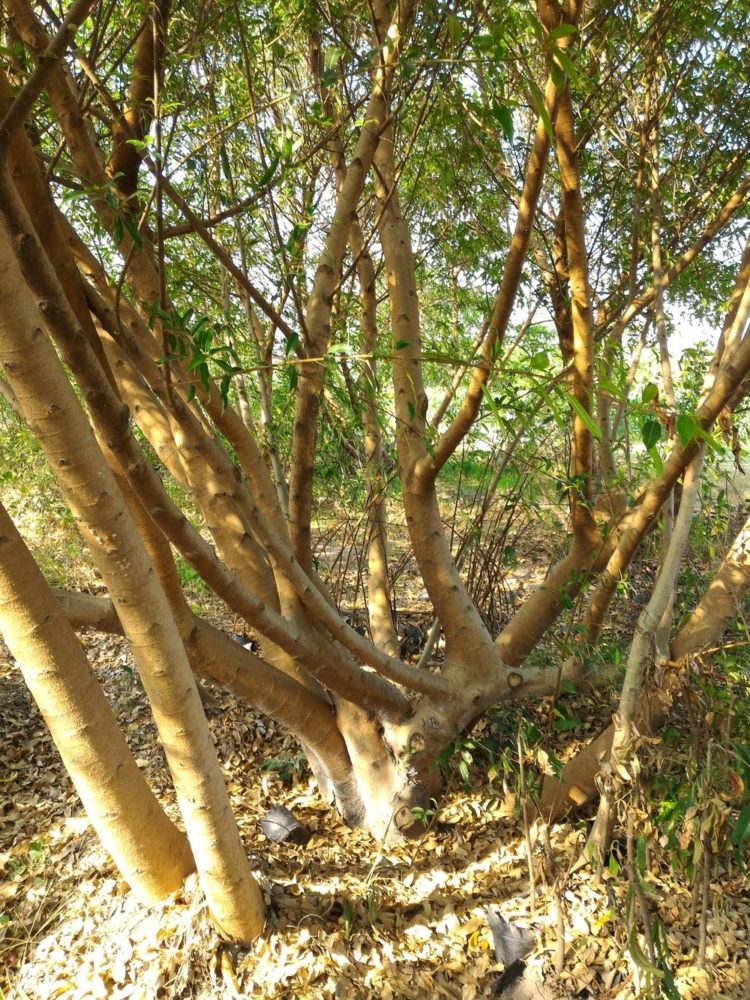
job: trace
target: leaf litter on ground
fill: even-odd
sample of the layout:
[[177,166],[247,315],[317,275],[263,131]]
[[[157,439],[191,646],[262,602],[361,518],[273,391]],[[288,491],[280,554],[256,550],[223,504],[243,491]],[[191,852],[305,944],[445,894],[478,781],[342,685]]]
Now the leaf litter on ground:
[[[149,909],[137,903],[93,833],[46,730],[11,660],[0,648],[0,737],[3,797],[0,836],[0,986],[5,996],[41,1000],[53,997],[151,1000],[155,998],[281,997],[413,998],[442,997],[466,1000],[488,996],[513,962],[525,962],[521,975],[501,987],[509,998],[646,997],[645,984],[627,952],[626,884],[608,871],[598,887],[586,868],[567,878],[564,898],[566,950],[564,971],[554,972],[555,925],[550,884],[538,851],[536,907],[532,906],[521,820],[508,815],[503,792],[478,774],[471,788],[452,777],[433,821],[416,840],[390,849],[346,825],[321,801],[311,777],[299,765],[299,747],[288,734],[223,691],[212,690],[218,706],[208,714],[247,852],[265,895],[269,918],[263,936],[248,950],[222,943],[211,926],[199,888],[192,880],[179,900]],[[653,905],[665,923],[671,968],[681,998],[749,997],[750,883],[746,874],[717,869],[711,888],[708,961],[704,970],[696,967],[697,931],[687,880],[663,866],[646,881]],[[163,752],[121,639],[89,634],[87,649],[136,757],[170,815],[178,816]],[[270,807],[285,807],[311,833],[308,844],[274,843],[262,834],[261,819]],[[580,853],[586,832],[576,820],[552,829],[551,844],[559,871],[567,870]],[[570,751],[570,733],[556,733],[556,752]],[[538,946],[520,956],[521,942]],[[290,767],[263,768],[271,760]],[[489,913],[498,918],[492,934]]]

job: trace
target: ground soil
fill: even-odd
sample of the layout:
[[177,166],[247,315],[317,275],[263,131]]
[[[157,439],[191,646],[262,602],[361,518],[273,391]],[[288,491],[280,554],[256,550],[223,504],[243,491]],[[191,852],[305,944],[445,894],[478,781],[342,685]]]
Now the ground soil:
[[[344,825],[320,799],[295,741],[278,726],[216,688],[207,712],[250,863],[264,890],[268,911],[266,931],[250,950],[223,944],[209,922],[199,888],[190,883],[181,898],[151,909],[138,905],[96,838],[14,662],[0,643],[0,998],[201,998],[453,998],[467,1000],[490,995],[504,968],[495,951],[487,919],[488,908],[534,936],[525,971],[506,998],[651,997],[750,998],[750,859],[730,850],[727,839],[739,805],[717,788],[675,832],[660,825],[659,803],[700,771],[700,756],[708,738],[731,746],[726,720],[698,698],[681,712],[662,745],[642,748],[648,807],[636,816],[644,856],[640,884],[653,926],[660,921],[664,954],[651,966],[643,922],[626,873],[626,849],[619,826],[611,864],[597,884],[588,865],[572,870],[582,853],[593,812],[586,810],[548,831],[530,828],[535,890],[532,898],[524,818],[508,808],[508,794],[518,791],[518,738],[541,741],[525,753],[530,777],[570,756],[612,718],[617,686],[547,702],[498,710],[468,741],[459,738],[447,763],[445,792],[417,840],[391,849]],[[126,643],[118,637],[83,635],[92,664],[141,767],[170,814],[179,822],[168,770]],[[551,556],[548,525],[532,517],[512,543],[520,557],[494,589],[503,598],[489,609],[498,627],[529,589],[540,584]],[[645,558],[632,569],[601,645],[615,679],[618,663],[613,651],[624,649],[654,574]],[[403,559],[397,589],[400,624],[414,624],[425,634],[431,621],[429,602],[414,581],[402,524],[391,531]],[[268,807],[286,805],[313,834],[306,846],[271,843],[259,823]],[[705,908],[698,890],[696,838],[711,801],[720,819]],[[341,569],[337,597],[362,625],[361,593],[348,568]],[[229,632],[242,631],[239,624],[196,594],[201,610]],[[342,546],[321,550],[321,564],[331,573],[342,560]],[[533,657],[560,656],[565,628]],[[704,968],[698,968],[699,927],[703,918],[708,941]],[[562,971],[554,970],[562,932]]]
[[[321,801],[293,741],[273,724],[218,690],[208,713],[247,851],[267,898],[268,922],[264,935],[250,950],[224,946],[210,926],[199,890],[193,885],[172,905],[148,909],[137,904],[93,834],[47,732],[7,652],[0,657],[0,742],[2,758],[2,808],[0,816],[0,983],[6,997],[138,998],[293,997],[471,998],[489,995],[503,968],[495,959],[486,908],[533,932],[536,942],[515,997],[652,996],[654,978],[634,960],[629,941],[627,882],[623,871],[607,871],[598,887],[587,868],[568,874],[586,839],[585,816],[551,830],[551,857],[558,890],[540,838],[534,849],[536,892],[532,903],[522,821],[504,806],[509,772],[491,768],[481,745],[512,756],[519,714],[499,715],[464,749],[470,758],[468,784],[449,765],[447,790],[422,837],[392,850],[345,826]],[[687,878],[653,859],[645,879],[650,908],[664,920],[670,967],[680,997],[750,997],[750,880],[740,869],[717,863],[712,877],[706,968],[696,968],[699,916],[691,914],[691,886]],[[113,637],[87,636],[88,652],[141,767],[172,814],[176,807],[163,756],[124,643]],[[267,807],[287,805],[313,834],[306,847],[271,843],[258,824]],[[550,730],[546,745],[564,754],[589,737],[597,723],[590,720],[567,733]],[[554,972],[558,904],[563,912],[565,959],[563,972]],[[550,713],[541,706],[522,715],[544,729]],[[572,700],[565,709],[572,719],[591,709]],[[612,709],[606,696],[598,695],[600,717]]]

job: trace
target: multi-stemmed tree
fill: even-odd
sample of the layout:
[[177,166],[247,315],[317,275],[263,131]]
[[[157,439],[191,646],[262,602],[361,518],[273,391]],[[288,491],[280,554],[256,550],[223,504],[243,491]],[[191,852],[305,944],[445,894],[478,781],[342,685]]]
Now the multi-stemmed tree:
[[[435,759],[452,739],[502,700],[551,694],[585,671],[622,573],[657,522],[663,536],[661,574],[634,637],[616,726],[543,789],[540,808],[550,817],[590,795],[601,755],[631,753],[632,734],[665,698],[642,683],[648,661],[670,656],[671,599],[690,524],[706,440],[719,417],[727,430],[750,372],[750,248],[737,266],[735,247],[746,237],[748,85],[742,70],[748,14],[739,7],[696,10],[678,0],[621,8],[542,0],[537,7],[399,2],[325,3],[112,4],[78,0],[69,10],[6,0],[0,100],[0,390],[37,438],[107,589],[108,598],[50,590],[5,510],[0,521],[0,630],[23,672],[97,829],[127,880],[147,900],[169,895],[196,866],[217,925],[230,937],[249,941],[263,926],[262,898],[248,868],[200,701],[195,675],[225,686],[293,731],[325,796],[347,821],[388,837],[407,836],[439,787]],[[438,489],[442,469],[490,417],[504,418],[504,465],[554,417],[557,452],[548,462],[570,505],[566,551],[496,636],[472,599],[444,526]],[[135,766],[72,629],[80,626],[123,631],[142,679],[175,782],[185,835],[169,821]],[[365,637],[339,614],[315,556],[316,472],[334,446],[362,476],[361,533],[369,632]],[[393,614],[387,523],[394,504],[402,505],[412,552],[444,640],[440,662],[405,657]],[[726,316],[699,398],[688,406],[674,391],[668,319],[671,304]],[[749,582],[741,538],[671,648],[673,660],[717,640]],[[180,585],[177,554],[260,640],[257,652],[239,645],[191,610]],[[579,617],[569,659],[539,667],[523,663],[575,597]],[[633,405],[627,397],[649,337],[658,347],[662,374]],[[533,354],[523,347],[535,307],[558,347]],[[637,432],[651,459],[651,478],[635,475],[630,437]],[[599,845],[608,835],[613,810],[602,802]],[[520,383],[532,401],[519,416]]]

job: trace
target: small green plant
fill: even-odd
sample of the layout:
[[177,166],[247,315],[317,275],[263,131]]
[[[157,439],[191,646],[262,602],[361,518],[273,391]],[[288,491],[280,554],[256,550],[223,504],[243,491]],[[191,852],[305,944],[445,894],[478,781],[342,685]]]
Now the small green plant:
[[10,878],[15,878],[39,868],[43,861],[45,856],[45,850],[41,842],[37,841],[32,841],[26,849],[25,855],[20,854],[10,857],[6,863],[6,872]]
[[581,720],[571,714],[564,704],[558,700],[555,705],[553,711],[554,718],[553,725],[555,730],[559,732],[564,732],[575,729],[581,724]]
[[[632,814],[628,817],[628,840],[626,868],[628,883],[624,916],[627,927],[627,949],[634,964],[644,976],[647,996],[664,997],[668,1000],[679,1000],[680,995],[676,987],[669,961],[669,945],[666,929],[658,913],[652,913],[648,900],[648,884],[644,877],[648,867],[645,838],[641,835],[634,839],[634,818]],[[615,877],[619,872],[619,866],[613,853],[610,857],[610,871]],[[637,912],[643,924],[643,935],[647,954],[640,943]]]
[[347,898],[342,898],[341,904],[342,908],[342,916],[344,927],[344,938],[348,941],[351,935],[353,924],[353,915],[351,906]]
[[300,754],[269,758],[261,763],[261,770],[275,773],[279,778],[284,786],[291,787],[295,782],[300,780],[307,770],[307,763],[304,754]]
[[464,787],[468,789],[471,784],[470,768],[474,765],[477,754],[491,757],[491,751],[482,743],[473,737],[457,733],[452,743],[448,744],[436,757],[433,763],[433,768],[451,764],[455,768]]
[[419,822],[426,828],[429,826],[436,814],[436,808],[427,808],[415,806],[411,811],[415,822]]

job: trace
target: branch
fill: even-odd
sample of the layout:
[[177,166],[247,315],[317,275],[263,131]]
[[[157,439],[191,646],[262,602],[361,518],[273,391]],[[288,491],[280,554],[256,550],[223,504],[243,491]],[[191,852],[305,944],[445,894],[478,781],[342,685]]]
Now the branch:
[[114,124],[115,141],[106,168],[107,175],[113,179],[128,200],[136,194],[141,157],[138,149],[130,140],[142,141],[148,132],[153,114],[156,80],[161,78],[166,51],[166,32],[170,9],[170,0],[158,0],[150,5],[140,24],[126,109],[122,112],[121,121]]
[[[747,177],[727,201],[712,220],[706,224],[700,234],[675,262],[663,273],[662,286],[665,290],[689,267],[702,251],[726,225],[742,206],[750,189],[750,177]],[[619,316],[610,318],[597,330],[596,339],[600,340],[607,336],[616,339],[634,318],[655,300],[655,290],[653,285],[638,296],[629,300]]]
[[[352,214],[357,208],[379,139],[387,120],[387,95],[402,46],[402,36],[414,13],[414,0],[404,0],[397,4],[392,21],[383,25],[387,32],[387,42],[380,47],[375,58],[373,88],[353,155],[340,188],[334,213],[316,271],[305,315],[308,338],[305,351],[310,359],[324,357],[329,343],[332,305],[349,236]],[[312,513],[312,488],[318,429],[317,425],[322,389],[321,364],[317,359],[300,365],[295,412],[289,490],[290,533],[295,554],[308,573],[312,563],[310,526]]]
[[11,139],[15,131],[26,119],[34,103],[44,88],[49,75],[68,46],[74,40],[77,29],[86,18],[95,0],[76,0],[66,14],[57,33],[43,52],[38,56],[36,68],[16,97],[12,105],[0,123],[0,166],[6,158]]

